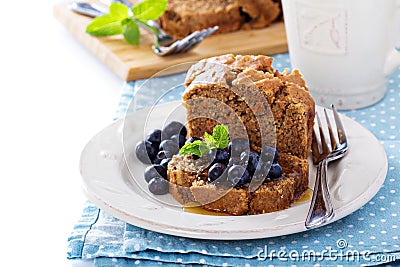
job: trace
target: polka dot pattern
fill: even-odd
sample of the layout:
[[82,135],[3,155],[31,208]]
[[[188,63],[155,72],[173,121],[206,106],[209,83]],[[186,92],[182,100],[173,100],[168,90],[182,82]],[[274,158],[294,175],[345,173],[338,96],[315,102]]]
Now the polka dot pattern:
[[[69,259],[93,259],[96,267],[120,266],[174,266],[178,263],[187,266],[321,266],[378,265],[383,259],[394,261],[393,255],[399,255],[400,238],[400,188],[400,104],[400,69],[391,76],[387,87],[388,91],[384,99],[371,107],[342,112],[368,129],[375,135],[385,149],[389,164],[387,177],[382,187],[375,196],[362,208],[332,224],[310,231],[274,238],[238,241],[219,241],[201,240],[165,235],[142,229],[116,219],[99,209],[90,202],[85,206],[82,217],[76,224],[69,238],[67,253]],[[179,100],[184,90],[183,83],[185,73],[128,83],[123,88],[116,118],[122,117],[127,113],[155,103]],[[333,249],[346,254],[347,250],[373,253],[371,260],[338,258],[332,262],[322,252]],[[285,68],[290,68],[290,62],[287,54],[274,55],[274,67],[281,71]],[[319,256],[313,261],[298,258],[294,260],[290,257],[290,252],[299,254],[313,250]],[[270,256],[261,254],[273,250],[286,252],[281,258],[278,254]],[[396,262],[391,262],[389,266],[395,266]]]

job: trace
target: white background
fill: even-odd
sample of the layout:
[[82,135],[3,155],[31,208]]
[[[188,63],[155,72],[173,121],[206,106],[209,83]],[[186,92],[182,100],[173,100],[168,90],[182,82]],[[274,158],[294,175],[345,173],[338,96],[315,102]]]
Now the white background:
[[1,266],[71,266],[71,262],[66,260],[67,238],[75,222],[80,216],[83,205],[86,199],[80,187],[79,159],[81,151],[90,138],[112,122],[116,112],[123,81],[118,77],[76,40],[53,16],[52,9],[57,0],[23,1],[3,1],[0,18],[0,161],[0,208],[0,244]]
[[80,187],[79,159],[81,151],[90,138],[110,123],[115,116],[123,81],[118,77],[77,41],[53,16],[52,10],[55,0],[2,1],[0,20],[0,65],[1,69],[0,82],[0,171],[1,183],[0,201],[1,205],[0,234],[2,266],[72,266],[66,259],[67,238],[81,212],[85,198]]

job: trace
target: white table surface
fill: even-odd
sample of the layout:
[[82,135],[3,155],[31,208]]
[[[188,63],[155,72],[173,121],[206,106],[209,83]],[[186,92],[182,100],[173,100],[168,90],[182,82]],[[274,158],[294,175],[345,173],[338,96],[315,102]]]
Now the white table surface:
[[86,199],[80,187],[79,161],[81,150],[90,138],[111,122],[116,112],[123,81],[80,44],[74,38],[53,16],[51,9],[56,0],[29,1],[4,1],[0,18],[1,27],[0,58],[1,75],[0,80],[0,112],[1,120],[0,141],[1,211],[0,227],[2,266],[79,266],[66,260],[67,238],[75,222],[80,216],[83,204]]

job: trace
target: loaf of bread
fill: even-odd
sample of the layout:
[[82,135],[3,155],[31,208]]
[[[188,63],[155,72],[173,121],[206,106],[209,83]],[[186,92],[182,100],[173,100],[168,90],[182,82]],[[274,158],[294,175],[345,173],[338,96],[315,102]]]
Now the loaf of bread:
[[280,1],[266,0],[212,0],[168,0],[168,9],[160,18],[158,22],[165,31],[176,39],[182,38],[195,31],[218,25],[220,29],[215,33],[223,33],[235,31],[242,29],[257,29],[265,27],[269,25],[281,15]]
[[307,157],[311,148],[312,134],[315,112],[315,104],[299,71],[295,70],[290,73],[286,70],[282,73],[274,70],[272,66],[272,58],[265,56],[235,55],[229,54],[202,60],[191,67],[188,72],[185,82],[186,89],[182,97],[183,104],[187,111],[187,125],[190,136],[201,137],[205,132],[212,133],[214,127],[219,124],[228,125],[230,138],[248,138],[251,150],[259,152],[265,145],[276,147],[279,152],[279,162],[283,170],[283,176],[276,180],[264,180],[255,188],[244,187],[227,189],[207,182],[207,169],[201,169],[201,164],[190,156],[175,155],[168,166],[168,178],[171,184],[170,191],[175,198],[182,204],[198,203],[206,209],[214,211],[225,212],[233,215],[256,214],[271,212],[288,208],[295,199],[299,198],[307,188],[309,171]]

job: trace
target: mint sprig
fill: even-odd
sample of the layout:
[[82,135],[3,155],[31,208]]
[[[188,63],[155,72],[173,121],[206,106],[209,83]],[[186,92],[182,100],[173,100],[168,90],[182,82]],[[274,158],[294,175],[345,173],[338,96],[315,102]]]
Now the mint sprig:
[[168,4],[167,0],[145,0],[137,4],[132,7],[132,12],[135,18],[140,21],[145,22],[149,20],[155,20],[157,19],[166,11]]
[[213,129],[213,133],[212,136],[214,139],[216,148],[224,149],[228,146],[229,142],[229,134],[228,127],[224,125],[218,125]]
[[199,157],[203,156],[210,150],[215,148],[224,149],[228,146],[229,142],[229,134],[228,127],[224,125],[218,125],[214,127],[212,135],[206,132],[204,134],[203,141],[197,140],[191,143],[186,144],[180,149],[179,154],[184,155],[195,155]]
[[96,18],[86,27],[86,32],[91,35],[101,37],[123,34],[125,40],[130,44],[135,45],[139,45],[140,35],[139,24],[144,24],[150,27],[146,22],[150,20],[157,20],[166,10],[168,5],[167,0],[143,0],[143,1],[133,6],[130,10],[128,6],[118,2],[113,2],[109,8],[109,13]]
[[196,141],[186,144],[180,149],[179,154],[184,155],[195,155],[200,157],[209,151],[208,145],[204,142],[200,140],[196,140]]

